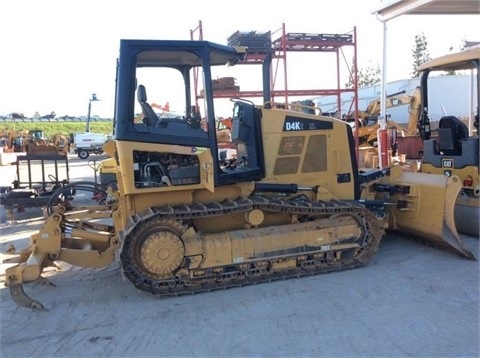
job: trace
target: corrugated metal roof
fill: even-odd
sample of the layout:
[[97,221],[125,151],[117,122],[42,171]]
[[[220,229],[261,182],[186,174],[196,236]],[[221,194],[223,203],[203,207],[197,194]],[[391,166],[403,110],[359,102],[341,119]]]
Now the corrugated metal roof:
[[396,0],[390,2],[373,12],[382,21],[387,21],[396,17],[407,14],[414,15],[471,15],[480,14],[480,0]]

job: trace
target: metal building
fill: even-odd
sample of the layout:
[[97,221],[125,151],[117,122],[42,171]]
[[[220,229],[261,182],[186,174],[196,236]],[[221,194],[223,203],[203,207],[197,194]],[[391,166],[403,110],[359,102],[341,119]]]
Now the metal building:
[[[429,105],[431,121],[438,121],[443,115],[454,115],[460,118],[468,118],[476,114],[477,108],[473,101],[476,96],[476,77],[470,74],[464,74],[460,75],[449,75],[433,77],[429,78],[429,81],[435,81],[431,88],[436,88],[429,99]],[[387,83],[387,96],[404,91],[406,95],[411,95],[415,89],[419,84],[419,78],[405,79]],[[359,88],[358,92],[359,96],[359,110],[364,110],[372,100],[381,98],[381,84],[372,86]],[[321,108],[323,112],[333,113],[337,111],[336,96],[322,96],[313,99],[317,106]],[[398,107],[387,108],[387,115],[390,115],[391,119],[400,124],[408,122],[408,106],[400,106]],[[349,110],[353,100],[353,95],[350,93],[346,93],[341,96],[342,102],[342,109]]]

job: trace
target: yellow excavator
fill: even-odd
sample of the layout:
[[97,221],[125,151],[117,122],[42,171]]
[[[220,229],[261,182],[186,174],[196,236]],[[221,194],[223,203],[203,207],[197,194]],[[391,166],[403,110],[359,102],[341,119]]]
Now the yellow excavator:
[[[395,129],[398,135],[403,136],[413,136],[417,135],[417,123],[420,111],[421,100],[420,87],[417,87],[410,96],[404,91],[386,96],[386,108],[390,108],[400,106],[408,106],[408,128],[405,128],[394,121],[390,119],[386,118],[386,127],[389,129]],[[359,123],[360,125],[358,129],[359,144],[364,145],[377,146],[377,131],[380,127],[378,120],[380,113],[380,98],[376,98],[370,102],[365,110],[358,112]],[[347,122],[354,123],[355,119],[355,113],[351,112],[344,117]]]
[[[248,50],[244,47],[231,47],[205,41],[142,40],[121,40],[117,68],[114,137],[103,145],[106,153],[116,161],[117,190],[100,188],[94,183],[70,183],[54,192],[47,207],[48,217],[40,230],[32,236],[28,247],[20,250],[12,249],[6,262],[17,264],[6,269],[5,282],[14,301],[21,306],[40,309],[44,306],[26,294],[22,285],[40,279],[45,268],[60,260],[80,267],[101,268],[117,262],[126,278],[138,289],[163,297],[204,292],[282,279],[356,268],[368,264],[377,252],[382,238],[388,229],[403,232],[472,259],[476,258],[459,236],[454,223],[454,201],[462,186],[458,177],[420,173],[405,172],[398,166],[365,172],[358,171],[353,133],[349,124],[339,119],[271,106],[270,71],[273,55],[266,54],[262,64],[263,93],[262,104],[239,98],[231,100],[231,141],[236,147],[237,159],[227,165],[219,159],[216,126],[216,101],[212,80],[216,69],[241,62]],[[147,100],[147,88],[152,92],[167,85],[175,98],[184,98],[184,114],[174,118],[159,118]],[[104,196],[97,206],[68,205],[79,191],[89,189]],[[193,84],[196,73],[204,77],[203,106],[192,113],[192,101],[197,97]],[[156,70],[176,71],[181,84],[156,80]],[[202,111],[208,126],[193,125],[192,116]],[[136,106],[142,108],[143,122],[135,122]]]

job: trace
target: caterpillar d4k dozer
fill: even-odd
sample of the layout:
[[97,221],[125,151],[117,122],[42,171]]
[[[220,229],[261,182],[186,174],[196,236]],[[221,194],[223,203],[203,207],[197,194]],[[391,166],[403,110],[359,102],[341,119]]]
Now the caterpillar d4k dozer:
[[[7,269],[5,286],[10,287],[13,299],[22,306],[37,308],[44,307],[24,293],[23,284],[39,279],[44,268],[59,260],[78,266],[95,268],[110,265],[117,258],[125,276],[139,289],[161,296],[189,294],[273,280],[354,268],[367,264],[375,254],[387,229],[399,230],[422,237],[435,245],[448,247],[469,258],[475,258],[458,236],[453,217],[453,202],[462,187],[458,177],[404,172],[399,167],[362,174],[358,173],[354,140],[350,126],[342,120],[279,108],[271,103],[270,72],[272,53],[263,58],[263,102],[260,106],[244,99],[233,99],[229,109],[232,121],[231,139],[237,150],[236,160],[228,162],[219,161],[215,122],[221,108],[211,85],[217,69],[240,62],[247,48],[235,48],[202,41],[122,40],[117,65],[115,123],[114,138],[104,145],[104,149],[116,162],[117,191],[108,190],[107,198],[98,206],[66,208],[63,198],[72,196],[88,184],[73,183],[58,190],[48,208],[49,215],[40,231],[32,237],[30,247],[14,253],[10,261],[18,264]],[[147,102],[146,87],[157,101],[167,97],[178,116],[160,117]],[[199,76],[205,86],[201,96],[195,94]],[[199,113],[203,113],[202,120],[207,125],[199,125]],[[142,111],[142,122],[135,113]]]

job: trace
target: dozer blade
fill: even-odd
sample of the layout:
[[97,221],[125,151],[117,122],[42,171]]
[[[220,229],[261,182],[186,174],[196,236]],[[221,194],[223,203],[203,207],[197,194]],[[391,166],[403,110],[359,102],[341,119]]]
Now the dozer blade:
[[45,310],[44,306],[39,302],[30,298],[24,291],[23,286],[22,284],[13,284],[15,285],[10,285],[10,293],[12,298],[17,304],[17,305],[28,308],[41,310]]
[[396,189],[395,193],[390,195],[389,201],[395,202],[396,206],[390,207],[390,228],[418,236],[433,246],[450,249],[470,259],[477,259],[460,237],[456,228],[454,215],[456,199],[462,187],[460,179],[456,176],[449,177],[434,174],[406,172],[400,168],[393,166],[388,180]]

